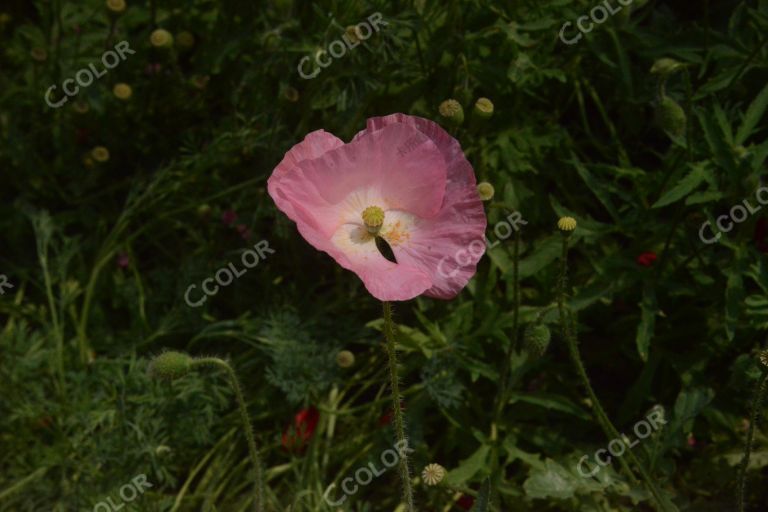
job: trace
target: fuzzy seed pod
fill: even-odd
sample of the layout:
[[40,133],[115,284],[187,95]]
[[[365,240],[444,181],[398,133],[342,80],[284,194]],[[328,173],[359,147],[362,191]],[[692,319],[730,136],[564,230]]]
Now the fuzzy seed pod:
[[110,157],[110,154],[107,148],[103,146],[96,146],[91,150],[90,155],[96,162],[100,163],[104,163],[108,161]]
[[131,98],[132,94],[132,88],[128,84],[122,83],[117,83],[113,88],[113,93],[115,97],[121,100],[127,100]]
[[422,474],[422,479],[426,485],[431,486],[436,485],[442,481],[446,474],[445,468],[438,464],[433,463],[428,465],[423,469]]
[[164,29],[155,29],[150,36],[150,42],[154,47],[161,48],[166,48],[172,46],[174,41],[173,37],[171,33]]
[[115,14],[120,14],[124,12],[126,8],[126,4],[125,0],[107,0],[106,5],[108,10]]
[[664,96],[656,107],[656,118],[657,122],[664,131],[675,137],[683,137],[686,131],[687,119],[684,109],[676,102],[668,96]]
[[355,361],[355,356],[351,351],[345,350],[341,350],[343,351],[338,352],[336,357],[336,361],[339,367],[344,368],[348,368],[354,365]]
[[454,99],[449,99],[442,102],[439,107],[439,113],[444,120],[449,124],[455,125],[457,126],[463,123],[464,119],[464,114],[462,106]]
[[574,218],[565,216],[567,217],[561,217],[558,221],[557,225],[558,229],[564,232],[571,232],[575,230],[577,226],[577,222]]
[[475,103],[473,110],[473,116],[480,120],[486,120],[493,116],[494,110],[494,106],[492,102],[488,98],[480,97]]
[[149,374],[152,378],[168,380],[174,380],[184,376],[191,370],[193,359],[186,354],[175,351],[167,351],[154,358],[150,363],[148,369]]
[[530,354],[536,358],[543,356],[547,349],[551,338],[551,334],[549,328],[543,324],[531,324],[525,330],[523,339],[525,348]]

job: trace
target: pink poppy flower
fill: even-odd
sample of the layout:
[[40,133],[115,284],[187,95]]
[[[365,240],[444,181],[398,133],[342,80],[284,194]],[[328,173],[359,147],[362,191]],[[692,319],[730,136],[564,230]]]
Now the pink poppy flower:
[[[426,119],[402,114],[369,119],[365,130],[360,132],[347,144],[324,130],[314,131],[290,150],[274,170],[268,182],[268,191],[278,207],[296,223],[299,231],[309,243],[333,257],[341,266],[356,273],[373,296],[383,301],[407,300],[422,294],[436,298],[448,299],[456,296],[475,273],[477,262],[484,252],[484,237],[487,221],[476,187],[474,171],[462,152],[460,144],[437,124]],[[375,241],[376,235],[387,241],[396,259],[396,263],[382,256]],[[474,242],[483,249],[470,251],[469,246]]]

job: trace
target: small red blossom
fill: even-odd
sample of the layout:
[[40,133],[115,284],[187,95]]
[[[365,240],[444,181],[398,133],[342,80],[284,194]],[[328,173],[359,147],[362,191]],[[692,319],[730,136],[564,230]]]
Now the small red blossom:
[[242,238],[247,241],[251,239],[252,237],[252,231],[244,224],[237,224],[236,229]]
[[637,263],[642,266],[650,267],[657,258],[656,252],[648,251],[650,252],[644,252],[639,255],[636,259]]
[[237,213],[232,209],[227,209],[222,215],[222,221],[225,226],[231,227],[235,223],[238,218]]
[[117,261],[116,262],[118,267],[124,269],[128,267],[130,263],[130,259],[128,255],[125,253],[119,253],[117,257]]
[[456,503],[460,507],[465,510],[471,510],[474,505],[474,498],[468,495],[462,495]]
[[299,450],[303,449],[314,433],[319,419],[319,412],[315,407],[303,408],[295,415],[293,425],[288,426],[284,431],[282,435],[282,444],[283,448],[290,451],[295,449]]

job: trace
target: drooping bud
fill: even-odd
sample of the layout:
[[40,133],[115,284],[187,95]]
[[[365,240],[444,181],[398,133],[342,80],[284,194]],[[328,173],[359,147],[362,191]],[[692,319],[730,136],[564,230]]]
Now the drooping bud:
[[490,201],[494,196],[495,190],[492,184],[488,182],[482,182],[477,185],[478,196],[479,194],[481,201]]
[[464,114],[462,106],[454,99],[449,99],[442,102],[439,107],[439,113],[447,123],[458,126],[464,121]]
[[473,110],[473,116],[480,120],[486,120],[493,116],[494,110],[494,106],[492,102],[488,98],[480,97],[475,103]]
[[168,380],[174,380],[182,377],[188,373],[191,369],[193,360],[189,355],[175,351],[167,351],[155,357],[150,363],[148,369],[149,375],[153,378]]
[[546,351],[550,342],[551,336],[549,328],[543,324],[531,324],[526,329],[523,337],[524,345],[527,351],[535,358],[541,357]]
[[650,70],[651,74],[659,75],[663,77],[667,77],[673,74],[684,67],[684,64],[680,63],[680,62],[670,58],[662,58],[655,61]]
[[569,233],[575,230],[577,226],[577,222],[574,218],[566,216],[567,217],[562,217],[558,220],[557,227],[563,232]]
[[656,118],[657,122],[664,131],[675,137],[683,137],[686,131],[687,119],[684,109],[676,102],[671,98],[667,96],[663,96],[656,108]]
[[200,219],[204,220],[208,220],[210,217],[212,212],[212,208],[207,204],[203,204],[198,206],[197,210],[197,214]]
[[369,206],[362,213],[362,219],[367,229],[370,234],[377,234],[381,229],[385,215],[383,209],[377,206]]
[[436,485],[442,481],[446,474],[445,468],[440,465],[435,463],[431,463],[424,468],[422,472],[422,479],[426,485],[431,486]]
[[345,350],[341,350],[343,351],[338,352],[336,356],[336,361],[339,367],[344,368],[348,368],[354,365],[355,361],[355,356],[351,351]]

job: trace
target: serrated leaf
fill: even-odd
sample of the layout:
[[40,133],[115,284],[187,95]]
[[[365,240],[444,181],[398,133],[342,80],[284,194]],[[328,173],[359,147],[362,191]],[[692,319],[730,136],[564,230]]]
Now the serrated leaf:
[[448,473],[445,481],[447,485],[454,486],[461,486],[473,477],[480,471],[487,467],[486,463],[490,449],[489,445],[482,445],[468,458],[460,463],[458,467]]
[[532,470],[529,477],[524,482],[523,487],[527,495],[532,498],[546,498],[567,499],[573,497],[578,486],[578,484],[573,475],[568,472],[565,468],[553,460],[548,458],[545,463],[545,468],[542,470]]
[[768,105],[768,85],[766,85],[750,105],[742,123],[737,132],[735,140],[735,144],[739,145],[743,144],[752,133],[764,114]]
[[684,177],[671,189],[666,192],[653,204],[652,208],[659,208],[673,203],[688,195],[706,179],[706,168],[702,165],[695,165],[692,171]]
[[655,292],[650,282],[646,282],[643,293],[643,298],[640,305],[641,309],[641,319],[637,329],[636,342],[638,353],[643,361],[647,361],[649,350],[651,340],[654,334],[656,313],[658,309]]

